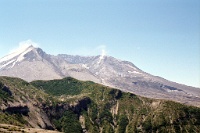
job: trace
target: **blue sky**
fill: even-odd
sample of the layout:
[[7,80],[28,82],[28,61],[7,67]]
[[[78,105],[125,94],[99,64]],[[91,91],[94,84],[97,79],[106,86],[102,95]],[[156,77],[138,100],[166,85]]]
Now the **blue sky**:
[[165,1],[157,0],[90,0],[18,0],[0,0],[0,57],[4,56],[11,50],[17,47],[20,42],[30,39],[34,42],[38,43],[43,50],[50,54],[56,54],[60,53],[84,55],[94,55],[101,54],[101,50],[104,49],[108,55],[121,59],[130,61],[143,70],[154,75],[163,77],[176,82],[194,86],[200,87],[200,0],[167,0]]

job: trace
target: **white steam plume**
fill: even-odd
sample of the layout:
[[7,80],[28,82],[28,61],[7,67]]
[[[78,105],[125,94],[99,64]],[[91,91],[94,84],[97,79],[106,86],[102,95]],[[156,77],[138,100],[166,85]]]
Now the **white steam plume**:
[[39,47],[38,43],[36,43],[29,39],[29,40],[19,42],[19,43],[18,47],[11,50],[10,50],[9,54],[16,52],[18,52],[22,51],[27,48],[31,46],[38,47]]

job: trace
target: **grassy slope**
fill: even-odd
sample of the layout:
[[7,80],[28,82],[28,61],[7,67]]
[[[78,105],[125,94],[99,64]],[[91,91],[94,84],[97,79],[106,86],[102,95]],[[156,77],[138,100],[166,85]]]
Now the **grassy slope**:
[[[150,99],[138,96],[128,93],[124,93],[119,90],[114,89],[90,82],[79,81],[75,79],[71,78],[66,78],[61,80],[43,81],[35,81],[31,83],[34,86],[43,90],[47,93],[54,96],[67,102],[84,97],[89,97],[93,102],[89,105],[89,109],[81,112],[82,117],[83,116],[85,123],[84,125],[87,131],[92,132],[109,132],[107,133],[115,132],[119,133],[128,132],[132,133],[133,132],[200,132],[200,109],[196,107],[188,106],[177,103],[171,101],[157,100]],[[61,122],[61,119],[56,122]]]

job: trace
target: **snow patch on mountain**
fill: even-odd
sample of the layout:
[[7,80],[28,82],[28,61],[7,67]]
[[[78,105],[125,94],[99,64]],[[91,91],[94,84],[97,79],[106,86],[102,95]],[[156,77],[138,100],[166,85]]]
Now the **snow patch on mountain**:
[[18,61],[20,61],[23,60],[23,56],[24,54],[23,53],[27,53],[28,51],[27,50],[29,50],[29,51],[32,50],[33,48],[38,46],[37,43],[32,42],[31,40],[24,41],[19,43],[19,47],[15,49],[11,50],[11,52],[9,52],[9,54],[7,56],[5,56],[4,57],[0,59],[0,63],[8,61],[16,57],[17,56],[21,55],[22,53],[23,55],[18,58]]
[[7,66],[15,61],[16,60],[12,60],[2,65],[0,65],[0,69],[1,69]]
[[37,44],[31,41],[32,40],[28,40],[20,43],[18,48],[13,51],[12,49],[12,51],[9,55],[5,56],[4,57],[0,59],[0,69],[1,69],[12,64],[13,65],[8,68],[10,68],[14,67],[16,63],[20,62],[25,58],[24,55],[29,52],[35,48],[33,45]]
[[25,51],[20,54],[16,61],[17,62],[19,62],[23,60],[24,59],[24,55],[34,49],[34,48],[35,47],[31,46],[29,47],[25,50]]
[[128,73],[141,74],[142,74],[142,73],[135,71],[128,71]]
[[82,68],[83,67],[87,69],[88,69],[90,68],[86,65],[88,64],[82,64]]

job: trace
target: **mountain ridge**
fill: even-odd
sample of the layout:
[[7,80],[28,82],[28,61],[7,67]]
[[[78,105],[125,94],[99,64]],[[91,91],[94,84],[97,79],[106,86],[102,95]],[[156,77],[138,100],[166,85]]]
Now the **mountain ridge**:
[[143,96],[153,98],[174,100],[183,103],[198,106],[200,106],[200,88],[192,87],[176,83],[157,76],[152,75],[143,71],[130,62],[117,59],[111,56],[102,55],[94,56],[85,56],[60,54],[56,56],[45,53],[42,49],[31,46],[31,50],[23,51],[16,56],[8,60],[4,60],[0,62],[0,76],[5,76],[18,77],[30,82],[34,80],[44,80],[61,79],[67,77],[73,77],[80,80],[87,81],[92,81],[108,86],[120,89],[120,90],[137,94]]

